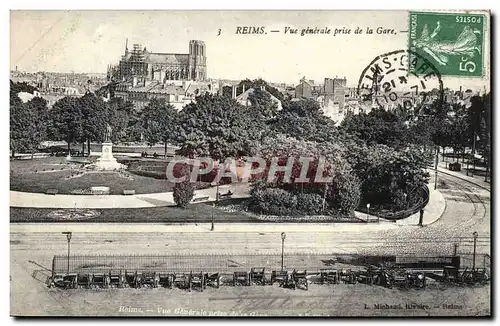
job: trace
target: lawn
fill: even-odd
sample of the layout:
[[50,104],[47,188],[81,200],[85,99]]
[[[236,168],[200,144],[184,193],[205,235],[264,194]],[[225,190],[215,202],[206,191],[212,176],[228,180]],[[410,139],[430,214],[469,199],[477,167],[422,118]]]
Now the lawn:
[[[72,163],[68,163],[64,157],[51,157],[47,158],[30,160],[15,160],[10,162],[10,189],[16,191],[45,193],[49,189],[57,189],[59,194],[78,194],[83,192],[94,186],[106,186],[110,188],[110,194],[120,195],[123,194],[123,190],[135,190],[136,194],[155,193],[172,191],[173,184],[164,179],[157,179],[150,177],[133,174],[126,171],[122,173],[116,172],[86,172],[82,174],[83,170],[80,164]],[[198,183],[196,188],[204,188],[208,186],[206,183]],[[72,174],[74,177],[68,179]]]
[[[348,217],[344,218],[324,216],[320,218],[305,219],[294,217],[282,219],[267,218],[250,212],[245,212],[242,207],[246,204],[246,199],[226,199],[221,201],[214,207],[212,206],[213,202],[201,203],[193,203],[184,209],[174,206],[169,206],[146,208],[101,209],[82,210],[82,212],[92,212],[97,213],[95,217],[88,219],[81,220],[81,222],[92,223],[198,223],[211,223],[213,214],[214,223],[281,223],[285,222],[294,223],[359,223],[360,220]],[[35,208],[26,208],[10,207],[10,223],[17,223],[79,222],[79,220],[70,220],[54,217],[72,213],[73,209]],[[57,211],[59,214],[52,214]]]
[[[214,210],[211,204],[200,203],[188,205],[188,208],[184,209],[173,206],[146,208],[110,209],[99,209],[91,210],[99,212],[98,216],[92,219],[86,220],[83,222],[102,223],[210,223],[212,220],[212,208],[214,215],[214,222],[230,223],[259,222],[259,221],[243,213],[235,212],[228,212],[215,208]],[[50,213],[54,211],[64,211],[50,208],[18,208],[10,207],[10,223],[56,222],[73,222],[66,220],[58,220],[50,216]],[[72,210],[68,209],[66,211],[70,212]]]

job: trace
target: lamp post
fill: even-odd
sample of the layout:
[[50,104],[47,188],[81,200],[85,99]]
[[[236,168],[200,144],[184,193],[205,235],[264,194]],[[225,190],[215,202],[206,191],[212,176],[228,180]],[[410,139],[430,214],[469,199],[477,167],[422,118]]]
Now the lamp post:
[[211,227],[211,231],[215,230],[214,229],[214,213],[215,203],[213,203],[212,208],[212,212]]
[[474,232],[473,235],[474,242],[473,247],[473,263],[472,270],[475,271],[476,254],[476,245],[478,234],[477,232]]
[[434,185],[434,190],[438,189],[437,188],[437,180],[438,172],[437,167],[438,169],[439,155],[439,146],[436,146],[436,150],[435,165]]
[[367,212],[367,221],[369,221],[369,215],[370,203],[368,203],[366,204]]
[[70,269],[70,243],[72,235],[72,232],[62,232],[62,234],[65,234],[67,238],[68,246],[67,263],[67,272],[69,275]]
[[281,233],[282,245],[281,262],[281,269],[283,272],[284,266],[284,242],[286,237],[286,233],[284,232]]
[[475,168],[475,159],[476,143],[476,134],[474,131],[473,141],[472,154],[473,166],[473,170],[471,172],[471,176],[474,176]]
[[407,195],[408,197],[407,193],[403,193],[405,204],[406,209],[408,209],[408,206]]

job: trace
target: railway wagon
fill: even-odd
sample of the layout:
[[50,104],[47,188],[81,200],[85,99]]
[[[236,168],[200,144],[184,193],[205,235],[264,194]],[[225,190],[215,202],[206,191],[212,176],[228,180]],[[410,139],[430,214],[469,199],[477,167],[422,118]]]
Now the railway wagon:
[[[461,265],[461,256],[419,256],[413,255],[397,256],[393,256],[366,256],[354,258],[352,259],[356,264],[368,266],[382,266],[392,268],[399,268],[423,270],[431,270],[442,269],[451,266],[459,269]],[[343,261],[348,262],[344,259]]]

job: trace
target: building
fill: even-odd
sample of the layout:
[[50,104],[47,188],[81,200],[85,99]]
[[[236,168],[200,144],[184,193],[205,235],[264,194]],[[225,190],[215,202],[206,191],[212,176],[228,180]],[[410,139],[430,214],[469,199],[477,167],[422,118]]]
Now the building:
[[125,50],[118,65],[108,67],[107,77],[113,87],[113,91],[107,89],[112,95],[132,102],[139,110],[147,105],[152,98],[162,98],[179,110],[194,100],[195,96],[208,92],[213,93],[217,92],[218,88],[214,82],[207,79],[206,50],[204,41],[194,40],[189,41],[189,54],[151,52],[139,44],[133,44],[133,49],[129,52],[127,39],[125,46]]
[[[248,97],[254,92],[254,87],[249,89],[245,91],[243,88],[243,93],[236,97],[235,98],[236,102],[237,102],[242,105],[246,106],[250,106],[251,105],[250,101]],[[276,103],[277,109],[278,111],[282,109],[282,105],[281,101],[266,90],[264,86],[262,86],[261,89],[264,92],[268,94],[273,102]],[[234,90],[233,95],[233,99],[236,93],[235,89],[237,88],[233,87]]]
[[148,81],[144,87],[140,85],[135,87],[122,83],[116,86],[113,96],[121,98],[126,101],[130,101],[140,110],[146,106],[152,98],[163,99],[169,104],[173,105],[177,110],[181,110],[186,105],[194,101],[195,97],[202,94],[209,93],[213,94],[217,93],[218,89],[216,82],[212,81],[202,81],[198,82],[194,81],[178,81],[162,84],[157,81]]
[[303,77],[295,88],[295,97],[298,98],[304,98],[309,99],[313,98],[313,95],[314,81],[310,80],[308,80],[304,77]]
[[139,44],[134,44],[131,52],[128,48],[128,39],[125,46],[125,51],[118,65],[108,67],[108,79],[121,82],[131,82],[133,87],[145,87],[148,81],[156,81],[163,84],[169,81],[202,81],[207,79],[206,49],[204,41],[194,40],[189,41],[189,53],[185,54],[152,52],[143,47]]
[[325,78],[324,83],[324,97],[325,105],[328,105],[329,102],[333,102],[333,106],[338,107],[340,115],[343,111],[345,102],[346,94],[346,85],[347,81],[345,77],[341,78],[334,77],[336,78]]

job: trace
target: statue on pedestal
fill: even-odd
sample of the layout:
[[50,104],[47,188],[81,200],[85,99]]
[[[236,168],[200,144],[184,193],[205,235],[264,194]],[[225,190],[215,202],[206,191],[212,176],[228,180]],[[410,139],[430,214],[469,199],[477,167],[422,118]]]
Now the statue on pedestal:
[[108,123],[106,127],[105,137],[105,141],[106,143],[111,142],[112,130],[111,126]]

